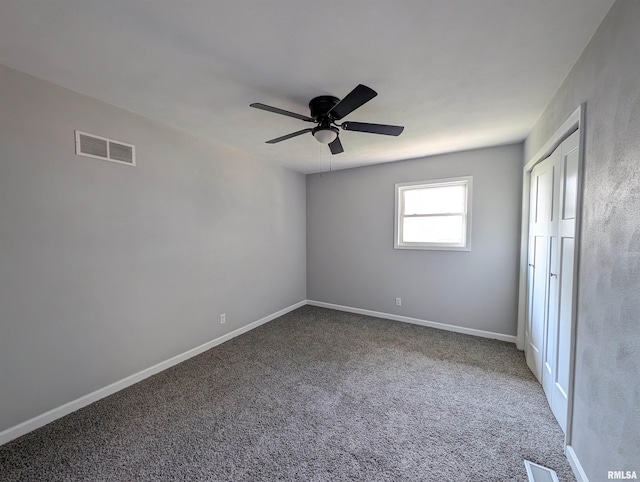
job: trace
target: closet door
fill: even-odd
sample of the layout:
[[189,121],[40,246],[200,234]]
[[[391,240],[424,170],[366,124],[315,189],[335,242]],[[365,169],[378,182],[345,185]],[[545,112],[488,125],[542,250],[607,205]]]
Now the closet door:
[[547,245],[548,245],[547,295],[545,320],[545,333],[544,337],[542,375],[541,382],[550,406],[552,405],[552,399],[553,387],[556,370],[558,343],[557,344],[559,295],[557,270],[558,258],[558,209],[560,194],[560,171],[562,147],[558,146],[550,157],[555,174],[553,188],[553,205],[549,224]]
[[542,385],[551,408],[562,429],[566,431],[573,334],[576,215],[578,207],[579,133],[575,132],[559,145],[550,156],[535,166],[531,173],[530,210],[529,226],[527,328],[525,332],[527,363]]
[[526,341],[526,358],[528,365],[539,381],[542,381],[542,372],[547,310],[547,286],[549,267],[549,232],[552,219],[553,203],[554,167],[553,156],[544,160],[535,166],[531,173],[528,262],[528,293]]
[[548,364],[543,375],[543,386],[552,410],[562,429],[566,432],[572,341],[574,302],[575,249],[576,219],[578,195],[579,143],[579,134],[576,132],[567,138],[560,146],[557,207],[554,211],[554,235],[553,247],[550,259],[550,296],[547,344],[548,353],[544,356]]

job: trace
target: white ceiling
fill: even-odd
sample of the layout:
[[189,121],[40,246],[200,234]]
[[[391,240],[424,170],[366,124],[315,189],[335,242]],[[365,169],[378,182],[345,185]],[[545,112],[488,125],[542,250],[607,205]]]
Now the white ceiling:
[[[170,125],[201,135],[273,162],[307,173],[358,166],[519,141],[524,139],[612,5],[614,0],[338,0],[309,1],[299,0],[112,0],[1,0],[0,5],[0,63]],[[340,133],[345,152],[334,157],[308,134],[271,146],[266,140],[309,127],[308,123],[248,107],[255,101],[308,115],[308,101],[315,96],[328,94],[343,97],[360,82],[373,88],[379,95],[345,119],[406,126],[400,138],[353,132]]]

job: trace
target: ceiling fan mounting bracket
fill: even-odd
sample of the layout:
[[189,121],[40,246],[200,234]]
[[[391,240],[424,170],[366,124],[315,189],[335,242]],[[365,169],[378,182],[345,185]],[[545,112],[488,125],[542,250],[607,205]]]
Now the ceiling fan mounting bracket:
[[312,118],[318,122],[327,117],[329,112],[336,105],[337,105],[340,100],[339,98],[332,96],[324,95],[326,96],[319,96],[312,99],[309,103],[310,113]]

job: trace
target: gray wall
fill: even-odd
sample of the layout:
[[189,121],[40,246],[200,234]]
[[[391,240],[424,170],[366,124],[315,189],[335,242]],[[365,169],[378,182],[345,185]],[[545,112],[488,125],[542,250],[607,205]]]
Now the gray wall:
[[[522,144],[517,144],[307,176],[307,286],[309,299],[510,335],[516,334],[517,272],[522,173]],[[473,174],[472,241],[471,252],[453,251],[397,250],[393,248],[395,183],[454,177]],[[402,307],[395,307],[395,297],[402,297]]]
[[590,481],[606,480],[608,470],[640,470],[640,2],[633,0],[618,0],[613,7],[526,141],[526,159],[530,158],[580,103],[586,102],[586,147],[585,151],[581,254],[579,266],[575,388],[572,445]]
[[[306,299],[305,176],[246,157],[222,145],[217,145],[15,71],[0,66],[0,431],[114,382],[302,300]],[[137,145],[137,168],[74,155],[74,128]],[[219,314],[227,314],[227,324],[219,325]]]

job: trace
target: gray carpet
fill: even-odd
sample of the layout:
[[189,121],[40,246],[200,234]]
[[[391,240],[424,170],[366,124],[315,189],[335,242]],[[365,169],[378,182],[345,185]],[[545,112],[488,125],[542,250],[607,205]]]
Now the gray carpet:
[[575,480],[563,453],[563,436],[547,405],[541,388],[526,366],[522,355],[512,344],[363,316],[305,306],[198,356],[0,447],[0,481],[114,480],[309,481],[343,480],[380,481],[526,481],[524,458],[555,469],[563,482]]

